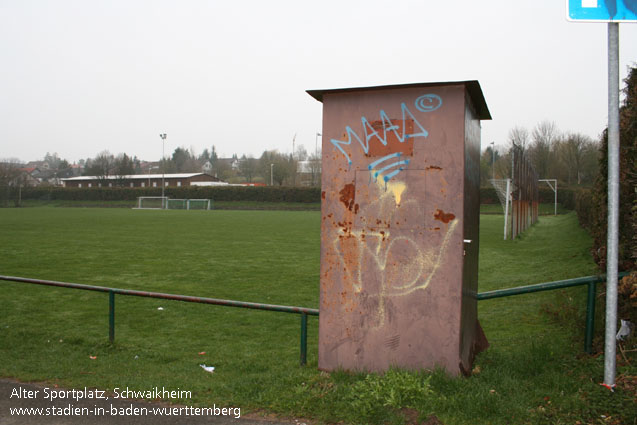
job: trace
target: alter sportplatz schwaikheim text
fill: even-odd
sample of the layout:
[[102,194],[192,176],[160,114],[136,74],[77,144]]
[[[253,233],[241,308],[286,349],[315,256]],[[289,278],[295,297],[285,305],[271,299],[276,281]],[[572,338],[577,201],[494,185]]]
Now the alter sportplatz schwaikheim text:
[[165,399],[190,399],[192,395],[191,391],[182,390],[178,388],[175,390],[169,390],[164,387],[161,388],[155,387],[149,390],[132,390],[127,387],[123,389],[116,387],[113,390],[111,396],[102,390],[85,388],[81,390],[74,389],[70,390],[54,389],[46,387],[41,390],[30,390],[20,387],[18,388],[13,388],[10,398],[27,399],[27,398],[34,399],[39,398],[41,392],[44,399],[51,401],[58,399],[73,399],[76,401],[83,399],[144,399],[148,400]]
[[[11,415],[30,416],[101,416],[106,415],[117,416],[145,416],[149,415],[166,416],[176,416],[180,415],[193,416],[232,416],[239,419],[241,415],[240,408],[232,407],[180,407],[143,407],[131,405],[124,407],[111,405],[107,407],[96,406],[89,408],[75,406],[71,403],[63,407],[54,406],[39,408],[27,408],[19,407],[11,408]],[[178,389],[173,390],[156,387],[149,390],[132,390],[127,387],[122,389],[116,386],[110,394],[103,390],[85,388],[81,390],[76,389],[68,390],[45,387],[40,390],[31,390],[20,387],[14,387],[11,392],[10,399],[33,399],[42,398],[47,401],[66,400],[73,400],[77,402],[82,400],[137,399],[151,400],[164,399],[183,400],[192,398],[191,391]]]

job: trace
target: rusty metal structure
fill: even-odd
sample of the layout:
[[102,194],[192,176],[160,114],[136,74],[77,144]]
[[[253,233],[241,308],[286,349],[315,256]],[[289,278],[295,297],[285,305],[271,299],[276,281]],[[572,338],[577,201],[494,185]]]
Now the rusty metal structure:
[[511,239],[514,239],[532,225],[538,221],[539,196],[538,191],[538,175],[525,152],[521,147],[514,144],[511,151],[512,155],[512,178],[511,205],[512,209],[511,218]]
[[479,231],[479,191],[480,121],[491,117],[478,81],[463,81],[307,91],[310,95],[323,103],[321,268],[319,334],[319,368],[328,371],[336,369],[382,371],[394,366],[410,369],[442,367],[453,374],[470,372],[474,354],[488,345],[477,320],[477,290]]

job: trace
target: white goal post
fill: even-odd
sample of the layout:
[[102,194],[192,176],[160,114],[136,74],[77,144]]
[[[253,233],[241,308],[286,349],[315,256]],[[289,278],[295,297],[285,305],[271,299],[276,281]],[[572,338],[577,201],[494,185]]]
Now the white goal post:
[[511,179],[493,179],[489,181],[495,189],[499,200],[504,210],[504,240],[506,240],[508,233],[509,211],[509,207],[512,201],[512,185]]
[[167,199],[166,209],[173,209],[196,210],[210,210],[211,205],[211,201],[208,199]]
[[187,209],[187,199],[167,199],[166,205],[166,209]]
[[187,202],[187,208],[188,210],[197,209],[210,210],[211,208],[211,200],[209,199],[188,199]]
[[137,203],[137,207],[134,209],[162,209],[166,208],[166,204],[169,197],[155,196],[142,196],[137,198],[138,202]]
[[133,209],[169,209],[198,210],[211,210],[213,204],[211,199],[172,199],[167,197],[147,196],[138,197],[137,206]]

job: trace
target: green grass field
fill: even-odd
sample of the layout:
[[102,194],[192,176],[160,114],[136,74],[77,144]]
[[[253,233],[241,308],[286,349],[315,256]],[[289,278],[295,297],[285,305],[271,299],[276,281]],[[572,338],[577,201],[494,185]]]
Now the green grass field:
[[[116,344],[108,345],[108,297],[101,293],[0,281],[0,376],[54,383],[65,387],[134,388],[169,387],[191,390],[194,398],[179,401],[184,404],[237,406],[249,410],[332,423],[404,423],[404,417],[417,412],[423,420],[434,414],[446,424],[545,424],[608,423],[600,415],[633,424],[636,419],[632,397],[620,388],[613,396],[596,383],[602,380],[603,358],[582,355],[585,288],[579,288],[479,302],[479,318],[492,346],[476,359],[476,373],[471,378],[450,378],[440,371],[416,374],[393,371],[381,377],[342,372],[327,374],[317,372],[317,319],[309,317],[308,367],[299,367],[299,317],[294,315],[135,297],[116,296]],[[0,210],[0,274],[172,293],[318,308],[320,213],[313,211],[159,211],[89,208],[24,208]],[[501,241],[502,216],[481,215],[480,268],[480,291],[593,274],[596,270],[589,254],[590,239],[571,214],[543,218],[518,241]],[[200,363],[216,366],[214,375],[201,370]],[[635,368],[620,366],[617,374],[635,374]]]

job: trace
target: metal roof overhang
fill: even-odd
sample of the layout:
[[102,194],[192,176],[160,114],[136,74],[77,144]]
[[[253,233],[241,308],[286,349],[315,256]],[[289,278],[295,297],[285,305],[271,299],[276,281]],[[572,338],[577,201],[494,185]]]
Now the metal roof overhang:
[[491,120],[492,118],[488,108],[478,80],[469,80],[467,81],[434,82],[376,86],[347,88],[306,90],[307,93],[320,102],[323,102],[323,98],[325,94],[330,94],[351,92],[384,90],[393,89],[425,87],[443,86],[464,85],[469,93],[473,104],[476,109],[479,120]]

